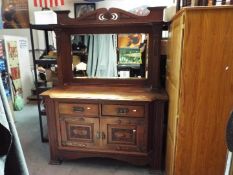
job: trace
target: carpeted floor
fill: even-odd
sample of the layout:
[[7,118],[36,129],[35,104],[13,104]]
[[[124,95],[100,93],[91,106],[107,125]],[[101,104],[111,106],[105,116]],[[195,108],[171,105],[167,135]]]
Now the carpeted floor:
[[23,111],[15,112],[16,125],[21,142],[25,156],[30,175],[146,175],[150,174],[148,168],[149,167],[140,167],[131,165],[124,162],[117,161],[109,159],[97,158],[93,158],[83,159],[72,161],[65,161],[60,165],[49,165],[49,148],[48,143],[42,143],[40,139],[39,123],[37,106],[34,104],[29,104],[24,107]]

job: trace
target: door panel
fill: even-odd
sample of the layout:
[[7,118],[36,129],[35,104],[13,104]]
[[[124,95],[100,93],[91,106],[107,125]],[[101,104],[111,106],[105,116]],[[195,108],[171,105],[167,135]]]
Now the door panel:
[[99,119],[97,118],[93,118],[73,117],[67,117],[63,116],[61,117],[60,117],[61,137],[61,148],[65,148],[69,149],[69,147],[86,148],[93,148],[99,146]]
[[146,128],[144,119],[121,118],[121,117],[114,118],[108,117],[102,117],[101,120],[101,134],[103,147],[107,149],[109,149],[117,151],[121,151],[140,152],[146,152],[147,150],[147,126]]

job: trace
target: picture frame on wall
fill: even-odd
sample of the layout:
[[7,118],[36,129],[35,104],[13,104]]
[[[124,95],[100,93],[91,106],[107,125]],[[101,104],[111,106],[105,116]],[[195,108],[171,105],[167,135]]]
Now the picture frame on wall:
[[29,28],[29,13],[28,0],[1,0],[0,5],[0,29],[5,29],[22,28]]
[[96,7],[95,3],[74,3],[74,10],[75,18],[81,17],[82,16],[87,13],[91,11],[93,11],[97,8]]

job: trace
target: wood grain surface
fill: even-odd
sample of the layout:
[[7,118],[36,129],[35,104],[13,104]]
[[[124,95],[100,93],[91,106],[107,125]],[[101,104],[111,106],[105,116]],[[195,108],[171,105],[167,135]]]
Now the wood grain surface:
[[[225,139],[226,122],[227,122],[230,112],[233,108],[233,49],[232,41],[233,37],[233,23],[229,21],[233,20],[233,7],[219,8],[210,7],[208,8],[189,8],[182,11],[179,15],[175,17],[173,23],[180,18],[184,18],[184,28],[183,47],[181,57],[180,81],[178,107],[178,123],[176,131],[176,145],[174,150],[172,144],[168,145],[168,152],[174,151],[175,156],[173,160],[169,160],[175,171],[167,171],[172,175],[223,175],[225,169],[227,150]],[[168,91],[170,99],[175,95]],[[171,59],[176,58],[173,52]],[[169,121],[175,121],[170,118]]]
[[55,88],[42,93],[41,95],[44,96],[48,96],[51,98],[58,98],[63,99],[67,98],[74,99],[74,98],[79,99],[93,99],[112,100],[117,100],[138,101],[151,101],[157,99],[161,99],[165,100],[167,99],[167,95],[165,91],[163,90],[158,90],[156,91],[149,88],[132,87],[108,86],[81,86],[75,85],[77,86],[66,86],[59,88]]

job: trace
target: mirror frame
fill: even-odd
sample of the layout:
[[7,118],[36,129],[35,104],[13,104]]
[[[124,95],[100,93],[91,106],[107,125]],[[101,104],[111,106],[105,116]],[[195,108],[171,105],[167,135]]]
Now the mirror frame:
[[[151,12],[146,16],[138,16],[120,9],[114,8],[107,9],[103,8],[90,12],[85,15],[78,18],[69,18],[68,15],[70,11],[55,11],[57,14],[58,24],[51,25],[56,34],[58,56],[57,60],[58,68],[58,86],[71,85],[91,84],[96,85],[110,84],[121,85],[129,85],[148,86],[154,88],[161,88],[160,77],[160,43],[162,34],[163,20],[162,22],[163,15],[163,11],[164,7],[154,7],[152,8],[148,8]],[[70,36],[76,34],[110,34],[113,33],[119,34],[130,33],[149,33],[148,66],[148,77],[140,79],[122,79],[86,78],[74,78],[72,70],[71,47]]]

